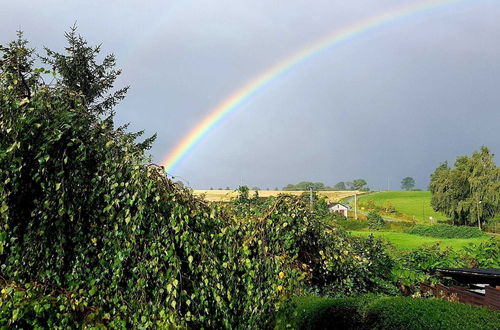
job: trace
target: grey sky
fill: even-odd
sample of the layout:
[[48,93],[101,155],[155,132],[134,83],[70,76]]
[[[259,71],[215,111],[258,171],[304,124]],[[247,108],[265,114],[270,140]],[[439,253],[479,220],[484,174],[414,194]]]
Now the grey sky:
[[[413,176],[419,187],[426,187],[431,172],[444,160],[452,161],[459,155],[468,154],[485,144],[497,155],[500,151],[500,2],[491,0],[471,0],[406,19],[370,32],[329,51],[322,52],[269,85],[223,121],[183,160],[172,174],[180,176],[195,188],[236,187],[242,179],[245,185],[272,188],[299,181],[319,181],[332,185],[339,181],[365,178],[373,189],[386,189],[388,176],[392,188],[398,188],[403,176]],[[157,163],[182,137],[218,103],[261,72],[314,41],[339,28],[401,6],[402,2],[393,0],[340,1],[257,0],[149,1],[98,0],[90,1],[3,1],[0,12],[0,44],[15,38],[15,30],[22,29],[33,46],[60,49],[64,46],[63,34],[76,20],[81,34],[94,44],[102,43],[104,52],[114,52],[123,71],[117,86],[128,84],[132,87],[126,100],[119,106],[117,119],[121,123],[130,121],[132,130],[145,129],[148,135],[158,132],[158,138],[151,152]]]

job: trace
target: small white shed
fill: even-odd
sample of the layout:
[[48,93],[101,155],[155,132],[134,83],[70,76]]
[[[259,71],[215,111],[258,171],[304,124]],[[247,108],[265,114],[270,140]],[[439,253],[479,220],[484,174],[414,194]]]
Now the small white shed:
[[330,204],[329,208],[331,212],[339,213],[343,215],[343,216],[347,218],[348,210],[350,210],[350,207],[346,205],[340,203],[336,203],[334,204]]

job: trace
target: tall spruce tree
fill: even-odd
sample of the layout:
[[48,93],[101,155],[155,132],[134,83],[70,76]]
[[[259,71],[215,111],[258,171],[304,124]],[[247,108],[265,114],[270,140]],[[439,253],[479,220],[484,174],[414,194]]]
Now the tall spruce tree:
[[[102,62],[97,61],[101,51],[101,45],[90,46],[86,40],[77,33],[77,27],[73,26],[65,35],[67,42],[64,53],[60,53],[45,46],[46,56],[40,56],[43,63],[50,65],[55,72],[58,80],[57,84],[64,87],[81,94],[87,108],[90,112],[98,116],[105,116],[107,124],[112,128],[114,124],[115,107],[120,101],[124,99],[129,88],[129,86],[114,90],[114,84],[116,80],[121,73],[121,69],[116,69],[116,59],[114,54],[108,54],[104,56]],[[142,135],[144,131],[132,133],[126,133],[127,124],[120,127],[116,128],[117,133],[126,135],[132,142]],[[139,152],[149,149],[156,138],[156,134],[140,143],[136,144]]]

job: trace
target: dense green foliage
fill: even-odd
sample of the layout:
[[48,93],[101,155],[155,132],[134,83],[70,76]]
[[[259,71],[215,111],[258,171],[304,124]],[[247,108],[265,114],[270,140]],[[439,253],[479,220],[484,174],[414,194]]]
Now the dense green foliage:
[[476,227],[455,226],[449,225],[441,224],[439,225],[426,226],[424,225],[417,225],[409,229],[407,232],[411,234],[425,236],[441,238],[473,238],[485,236],[485,234]]
[[98,327],[104,325],[101,321],[107,322],[109,315],[103,315],[100,319],[93,308],[73,294],[37,284],[34,285],[28,284],[22,286],[12,282],[2,282],[2,289],[0,295],[0,323],[5,329],[8,324],[10,328],[31,329],[42,329],[46,328],[55,329],[64,329],[77,328],[83,325],[90,327]]
[[367,182],[363,179],[354,179],[352,183],[352,189],[354,190],[369,191],[369,187],[367,186]]
[[364,321],[361,309],[369,303],[378,297],[370,294],[357,297],[337,298],[333,298],[314,296],[302,296],[294,298],[292,303],[281,313],[278,316],[275,329],[359,329],[363,327]]
[[431,180],[429,186],[432,196],[431,204],[434,210],[442,212],[452,219],[454,224],[471,225],[477,225],[481,228],[481,224],[495,217],[500,211],[500,167],[497,167],[493,159],[494,155],[489,152],[488,148],[482,147],[479,152],[474,152],[471,157],[465,156],[458,157],[454,163],[454,167],[450,168],[446,162],[440,165],[431,176]]
[[[169,180],[161,167],[153,165],[144,153],[153,140],[136,143],[140,133],[127,133],[125,127],[113,127],[114,107],[127,90],[110,91],[119,72],[114,69],[114,58],[106,56],[101,64],[96,61],[100,49],[89,47],[73,30],[66,35],[69,44],[64,55],[48,50],[44,62],[52,65],[51,70],[33,68],[33,52],[21,38],[0,50],[0,245],[1,293],[0,300],[0,321],[7,327],[43,327],[106,326],[114,328],[160,328],[169,326],[217,328],[266,328],[273,322],[275,313],[293,296],[311,288],[322,293],[350,295],[366,292],[391,292],[390,270],[394,264],[379,241],[352,237],[323,220],[328,211],[326,200],[314,194],[311,202],[308,194],[297,197],[283,195],[265,200],[249,196],[248,189],[241,187],[239,197],[228,205],[209,204],[194,197],[189,190]],[[54,82],[50,85],[43,82],[47,75],[52,75]]]
[[[58,55],[55,62],[56,84],[46,86],[40,75],[47,71],[18,66],[19,59],[28,64],[32,61],[23,41],[19,40],[4,49],[0,81],[1,123],[0,158],[0,225],[0,263],[3,277],[22,286],[55,288],[54,292],[28,294],[41,299],[59,299],[58,292],[69,292],[85,308],[91,308],[96,318],[113,327],[145,326],[158,327],[169,324],[216,327],[265,326],[281,303],[295,289],[299,289],[307,271],[297,266],[299,224],[310,215],[309,205],[286,198],[276,200],[268,214],[252,221],[242,221],[193,197],[190,192],[167,179],[162,168],[146,165],[149,161],[143,152],[147,145],[133,142],[138,134],[125,133],[123,128],[114,129],[111,110],[104,119],[99,116],[108,107],[99,107],[100,102],[86,96],[86,92],[99,96],[96,90],[79,90],[80,82],[68,84],[65,74],[58,74]],[[11,325],[16,324],[16,312],[10,310],[15,295],[1,299],[2,316]],[[82,58],[80,53],[89,50],[69,34],[69,57]],[[46,327],[56,317],[59,327],[76,321],[72,312],[60,316],[48,315],[44,320]],[[83,77],[92,84],[97,80],[84,76],[93,72],[84,70]],[[315,261],[323,260],[319,254],[310,256]],[[105,75],[102,79],[114,79]]]
[[95,62],[100,52],[100,46],[92,47],[87,45],[87,43],[81,36],[76,33],[76,26],[73,26],[69,32],[65,34],[68,44],[65,49],[65,53],[61,53],[46,48],[46,56],[41,57],[44,63],[57,70],[58,78],[59,83],[74,91],[78,91],[82,96],[88,110],[94,113],[108,115],[114,113],[114,108],[125,96],[129,87],[127,87],[111,92],[115,81],[121,70],[115,69],[116,60],[114,54],[109,54],[103,57],[102,63]]
[[367,219],[368,227],[371,229],[377,229],[375,230],[381,229],[384,225],[384,219],[379,214],[374,212],[370,212],[367,217]]
[[276,328],[281,329],[289,328],[294,329],[329,329],[333,328],[344,329],[458,329],[495,329],[500,323],[500,313],[489,309],[435,299],[414,298],[406,297],[391,297],[363,296],[356,298],[323,298],[310,296],[295,298],[295,305],[291,306],[292,310],[288,310],[279,317]]
[[403,251],[398,254],[395,260],[395,266],[392,271],[403,292],[409,293],[417,291],[419,283],[424,282],[434,283],[442,280],[435,271],[439,268],[500,268],[500,242],[492,237],[490,240],[482,242],[478,244],[471,244],[460,250],[457,249],[443,248],[438,244],[423,247],[409,251]]
[[[273,226],[280,228],[280,236],[273,239],[283,242],[283,247],[305,273],[304,275],[308,286],[321,293],[349,295],[367,292],[388,292],[395,291],[390,282],[390,271],[393,265],[391,258],[386,253],[382,243],[371,238],[361,239],[349,235],[343,231],[338,229],[329,221],[324,221],[324,215],[328,210],[325,198],[313,193],[313,204],[311,209],[309,193],[305,193],[301,196],[295,197],[284,195],[257,201],[249,199],[243,202],[238,198],[232,203],[226,205],[226,212],[232,214],[246,222],[264,217],[273,216]],[[277,204],[277,201],[287,201],[288,205]],[[307,214],[300,217],[295,216],[300,211]],[[296,205],[297,210],[290,206]]]

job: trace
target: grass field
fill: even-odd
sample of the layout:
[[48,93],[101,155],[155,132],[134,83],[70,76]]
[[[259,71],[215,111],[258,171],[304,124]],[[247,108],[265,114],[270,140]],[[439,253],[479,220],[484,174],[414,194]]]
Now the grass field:
[[[198,196],[204,196],[204,199],[208,201],[226,202],[233,198],[237,197],[238,192],[233,190],[193,190],[194,194]],[[337,202],[345,198],[352,196],[356,193],[359,194],[365,193],[358,191],[319,191],[318,194],[328,197],[326,198],[331,202]],[[265,197],[276,196],[279,194],[283,193],[295,195],[301,195],[305,191],[293,191],[271,190],[259,190],[259,197]],[[250,190],[250,196],[252,196],[254,192],[253,190]]]
[[428,191],[390,191],[386,192],[382,192],[370,194],[359,199],[360,206],[363,206],[369,200],[373,200],[374,204],[381,207],[389,201],[395,206],[396,211],[416,220],[417,222],[424,223],[429,223],[429,217],[432,216],[434,221],[439,220],[445,220],[446,216],[433,210],[430,204],[431,198],[431,193]]
[[431,245],[439,242],[441,246],[456,249],[460,249],[472,243],[475,244],[488,240],[489,236],[479,238],[459,239],[446,239],[421,236],[400,232],[385,232],[353,231],[349,231],[354,235],[365,237],[369,236],[372,232],[375,237],[381,237],[386,239],[394,245],[397,249],[406,250],[410,250],[415,249],[425,244],[427,245]]

